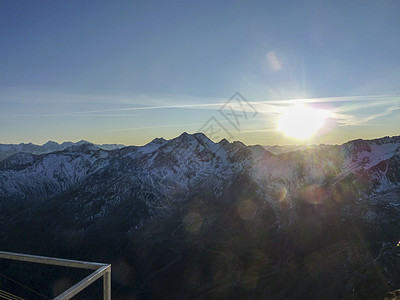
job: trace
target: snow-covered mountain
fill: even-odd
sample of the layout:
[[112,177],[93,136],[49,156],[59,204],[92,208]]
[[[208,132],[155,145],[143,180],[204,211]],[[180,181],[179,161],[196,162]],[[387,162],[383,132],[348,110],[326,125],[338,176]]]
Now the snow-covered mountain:
[[[400,177],[400,137],[385,138],[367,141],[361,140],[352,141],[340,146],[331,146],[323,145],[307,150],[284,153],[275,155],[258,146],[248,147],[239,142],[228,143],[225,139],[216,144],[201,133],[191,135],[184,133],[173,140],[156,139],[142,147],[129,147],[107,151],[89,143],[79,142],[61,151],[37,155],[26,153],[18,153],[0,162],[0,205],[5,205],[9,202],[41,202],[67,195],[79,206],[82,219],[102,218],[108,208],[145,191],[146,197],[139,196],[148,213],[139,218],[141,225],[149,215],[156,215],[161,210],[168,212],[179,203],[189,201],[198,193],[207,193],[211,199],[218,199],[231,189],[237,180],[244,178],[252,184],[258,197],[272,208],[278,226],[283,222],[292,222],[291,217],[295,216],[296,201],[300,197],[311,203],[320,204],[326,201],[345,201],[349,194],[341,194],[344,184],[356,198],[365,199],[364,204],[375,195],[388,192],[399,187]],[[96,203],[97,212],[92,210],[93,203]],[[285,207],[282,212],[282,202]]]
[[[76,143],[70,142],[64,142],[60,144],[53,141],[49,141],[42,145],[38,145],[30,143],[10,144],[0,144],[0,161],[17,153],[21,152],[33,154],[42,154],[49,153],[57,151],[61,151],[65,149],[74,145],[77,145],[89,143],[89,142],[82,140]],[[101,149],[108,150],[118,149],[125,147],[125,145],[119,144],[99,144],[95,145]]]
[[[184,133],[172,140],[156,139],[142,147],[134,146],[105,150],[89,143],[81,143],[47,154],[18,153],[0,162],[0,207],[2,211],[0,240],[16,248],[33,247],[43,250],[39,238],[31,239],[32,229],[44,239],[53,241],[54,251],[85,249],[81,255],[86,259],[95,253],[119,262],[109,241],[97,249],[87,240],[97,241],[111,240],[127,255],[130,266],[142,272],[134,284],[116,276],[119,285],[132,286],[136,297],[145,291],[158,298],[152,290],[168,277],[178,267],[191,274],[191,268],[201,268],[201,278],[184,284],[177,279],[173,283],[184,286],[178,292],[162,287],[171,297],[191,293],[209,298],[203,291],[213,289],[222,284],[229,292],[221,298],[229,298],[230,285],[240,289],[244,294],[262,299],[265,288],[279,298],[290,294],[289,290],[274,290],[286,276],[299,276],[305,272],[309,281],[302,283],[310,288],[305,290],[293,281],[290,287],[305,297],[316,297],[316,286],[322,286],[326,283],[303,269],[326,271],[340,282],[335,285],[339,298],[347,297],[353,293],[361,297],[371,292],[362,284],[357,267],[370,269],[368,279],[392,287],[400,283],[395,275],[400,273],[400,269],[394,258],[389,256],[400,236],[400,137],[388,137],[372,140],[356,140],[340,145],[322,145],[276,155],[259,146],[247,146],[240,142],[231,143],[225,140],[215,143],[202,133],[190,134]],[[209,269],[204,269],[190,259],[193,255],[204,260]],[[258,294],[253,296],[241,290],[249,284]],[[378,273],[368,267],[372,260],[375,266],[382,263]],[[230,263],[222,262],[218,253],[229,257]],[[353,278],[343,282],[338,279],[350,274]],[[213,269],[220,264],[225,274]],[[15,236],[24,237],[24,242],[16,241]],[[201,287],[192,284],[200,280]],[[253,266],[247,259],[255,259]],[[311,258],[321,264],[315,265]],[[327,257],[329,246],[332,252]]]

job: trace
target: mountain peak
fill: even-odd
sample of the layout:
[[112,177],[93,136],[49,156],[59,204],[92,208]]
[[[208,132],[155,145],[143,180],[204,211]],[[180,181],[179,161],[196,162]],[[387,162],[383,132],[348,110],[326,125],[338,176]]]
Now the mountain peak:
[[207,144],[210,145],[210,144],[214,145],[215,143],[203,133],[201,132],[197,133],[194,133],[192,136],[196,138],[197,140],[203,144]]
[[177,137],[179,139],[191,139],[189,138],[193,137],[193,135],[186,132],[184,132]]
[[198,133],[195,133],[192,135],[198,138],[210,140],[205,134],[201,132],[196,132]]
[[230,142],[225,138],[224,138],[222,139],[217,143],[223,145],[224,145]]
[[58,146],[60,145],[56,142],[52,141],[49,141],[45,143],[41,146],[48,147],[54,146]]
[[353,140],[344,144],[344,146],[349,147],[350,153],[354,154],[353,155],[353,156],[365,151],[366,152],[371,152],[371,147],[369,143],[369,141],[361,139],[355,139],[357,140]]
[[162,138],[155,138],[148,144],[162,144],[166,142],[167,140],[161,137]]

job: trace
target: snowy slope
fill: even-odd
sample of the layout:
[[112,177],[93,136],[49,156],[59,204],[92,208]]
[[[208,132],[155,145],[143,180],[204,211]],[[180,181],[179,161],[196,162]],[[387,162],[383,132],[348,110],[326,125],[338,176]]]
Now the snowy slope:
[[184,133],[172,140],[156,139],[143,147],[129,147],[107,151],[88,143],[78,143],[64,150],[47,154],[35,155],[27,153],[18,153],[0,163],[0,198],[3,204],[12,200],[46,200],[72,192],[76,200],[90,207],[98,200],[98,212],[110,205],[117,205],[126,198],[139,197],[136,191],[142,189],[149,198],[143,202],[148,207],[162,207],[168,210],[173,204],[186,201],[198,193],[207,193],[213,198],[221,197],[240,178],[246,178],[255,184],[258,195],[273,208],[276,215],[282,215],[282,204],[289,208],[294,208],[296,199],[305,193],[320,195],[307,201],[319,203],[336,194],[341,185],[350,181],[358,183],[354,190],[358,197],[366,198],[372,194],[387,192],[399,186],[400,178],[400,137],[385,138],[367,141],[357,140],[338,146],[321,145],[307,150],[289,152],[275,155],[259,146],[246,146],[239,142],[230,143],[225,140],[215,144],[202,133],[190,134]]
[[51,198],[79,184],[90,174],[107,165],[108,152],[101,150],[94,146],[89,144],[78,145],[72,146],[64,151],[41,155],[34,155],[26,153],[18,153],[5,160],[0,163],[0,199],[25,199],[30,200]]

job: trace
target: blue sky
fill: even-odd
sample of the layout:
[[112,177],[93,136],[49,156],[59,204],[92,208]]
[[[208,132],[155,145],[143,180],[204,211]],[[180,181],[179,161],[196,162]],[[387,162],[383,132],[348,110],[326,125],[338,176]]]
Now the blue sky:
[[[399,134],[400,120],[400,1],[104,1],[4,1],[0,2],[0,143],[32,142],[41,144],[49,140],[62,141],[83,139],[99,143],[120,143],[141,145],[157,137],[173,138],[184,131],[198,132],[211,118],[224,128],[225,137],[251,144],[338,143],[357,138],[369,138]],[[309,105],[331,110],[332,114],[325,126],[312,139],[305,141],[293,140],[276,130],[281,108],[305,101]],[[221,108],[237,90],[258,113],[254,116],[249,112],[235,128],[222,113]]]

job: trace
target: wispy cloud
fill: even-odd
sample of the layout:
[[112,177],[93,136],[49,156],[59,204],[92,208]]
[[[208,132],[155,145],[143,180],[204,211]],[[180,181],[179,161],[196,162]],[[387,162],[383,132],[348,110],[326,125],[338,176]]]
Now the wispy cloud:
[[[325,103],[332,107],[328,108],[331,112],[330,118],[335,119],[340,126],[345,126],[364,125],[373,120],[390,115],[395,111],[400,109],[400,106],[396,105],[400,102],[400,97],[393,95],[375,95],[371,96],[359,96],[337,97],[302,99],[277,100],[265,101],[254,104],[259,111],[265,114],[279,114],[282,112],[283,108],[295,104],[310,104]],[[264,106],[259,104],[264,102]]]
[[400,106],[396,106],[394,107],[390,107],[386,109],[383,112],[374,114],[364,118],[363,121],[366,122],[370,121],[377,118],[389,115],[393,112],[400,109]]
[[395,106],[399,103],[400,99],[396,98],[391,98],[393,99],[387,99],[376,101],[355,102],[348,104],[340,106],[337,106],[335,109],[336,112],[346,113],[351,112],[360,112],[360,110],[364,110],[368,109],[381,107],[384,108],[390,106]]
[[[72,94],[53,91],[35,91],[23,89],[4,91],[0,94],[0,104],[7,108],[7,103],[39,103],[45,108],[49,106],[48,113],[25,112],[17,113],[20,106],[14,105],[15,109],[8,114],[3,113],[0,117],[28,118],[26,117],[71,118],[115,118],[140,117],[139,112],[169,109],[204,110],[219,110],[230,98],[217,98],[195,97],[180,95],[155,94],[123,95]],[[366,95],[362,96],[348,96],[296,99],[276,99],[262,100],[246,99],[259,113],[261,118],[269,116],[270,120],[274,120],[287,107],[295,104],[316,105],[320,104],[328,107],[331,111],[331,118],[336,120],[340,126],[349,126],[366,124],[371,121],[391,114],[400,108],[398,104],[400,100],[400,95]],[[172,127],[180,127],[184,128],[191,124],[174,124],[143,127],[134,127],[108,130],[115,131]],[[65,104],[70,104],[69,111],[61,112],[55,111],[60,103]],[[245,111],[252,111],[251,106],[233,106],[234,109]],[[254,132],[272,131],[276,129],[259,129],[243,132]],[[106,107],[101,109],[87,110],[91,105],[95,107]],[[77,110],[71,111],[72,107]]]
[[217,103],[195,104],[170,105],[152,106],[133,107],[121,108],[112,109],[94,110],[77,112],[73,112],[73,114],[91,114],[107,112],[117,112],[134,111],[149,110],[170,109],[174,108],[176,109],[185,108],[189,108],[194,109],[199,108],[203,109],[210,108],[215,109],[215,107],[221,106],[225,103],[221,102],[222,103]]
[[391,101],[400,101],[400,96],[396,95],[366,95],[364,96],[343,96],[333,97],[311,98],[285,99],[274,99],[255,102],[255,103],[276,104],[288,105],[293,104],[301,104],[322,103],[329,103],[344,102],[367,101],[384,101],[382,100]]
[[43,115],[43,117],[72,117],[70,118],[77,117],[136,117],[140,115],[135,114],[89,114],[71,113],[72,114],[67,113],[65,114],[51,114]]
[[360,125],[364,124],[381,117],[387,116],[391,114],[395,111],[400,109],[400,106],[394,106],[384,109],[383,111],[372,114],[365,116],[358,116],[349,114],[333,113],[332,117],[337,120],[340,125],[343,126],[349,126]]
[[128,94],[109,93],[111,94],[83,93],[71,93],[62,91],[48,90],[38,90],[21,87],[20,88],[4,89],[0,91],[0,103],[2,102],[26,104],[74,104],[74,103],[94,105],[102,104],[117,105],[130,105],[152,107],[178,106],[194,104],[194,105],[219,102],[223,103],[226,99],[225,98],[207,97],[198,97],[185,95],[156,93],[142,94],[136,94],[132,93]]
[[[247,101],[252,105],[260,112],[271,113],[276,113],[280,111],[279,107],[287,105],[300,104],[325,103],[348,102],[352,102],[369,101],[371,106],[383,105],[383,100],[385,104],[400,100],[400,96],[392,96],[378,95],[376,96],[351,96],[318,98],[300,99],[279,99],[256,101]],[[190,98],[190,101],[201,101],[201,102],[186,104],[176,102],[182,101],[183,96],[176,96],[179,98],[172,101],[171,96],[167,98],[170,103],[163,105],[148,105],[121,108],[117,108],[97,110],[88,110],[76,112],[72,112],[75,114],[82,114],[108,112],[137,111],[167,109],[217,109],[224,105],[229,99],[217,99],[220,101],[214,102],[210,102],[211,98]],[[244,106],[240,107],[251,112],[252,108]],[[159,103],[161,99],[153,98],[153,102],[157,99]],[[361,105],[365,107],[365,103]]]
[[4,114],[0,115],[0,117],[16,118],[21,117],[27,118],[25,117],[33,118],[31,117],[37,118],[50,117],[54,118],[60,117],[64,117],[68,118],[68,117],[72,118],[77,117],[136,117],[140,115],[136,114],[91,114],[69,113],[66,113],[62,114]]
[[202,125],[202,123],[190,123],[188,124],[174,124],[164,125],[150,126],[132,127],[126,128],[112,129],[108,130],[104,130],[104,132],[109,132],[128,131],[138,130],[149,129],[165,128],[174,127],[182,127],[182,128],[193,125]]

